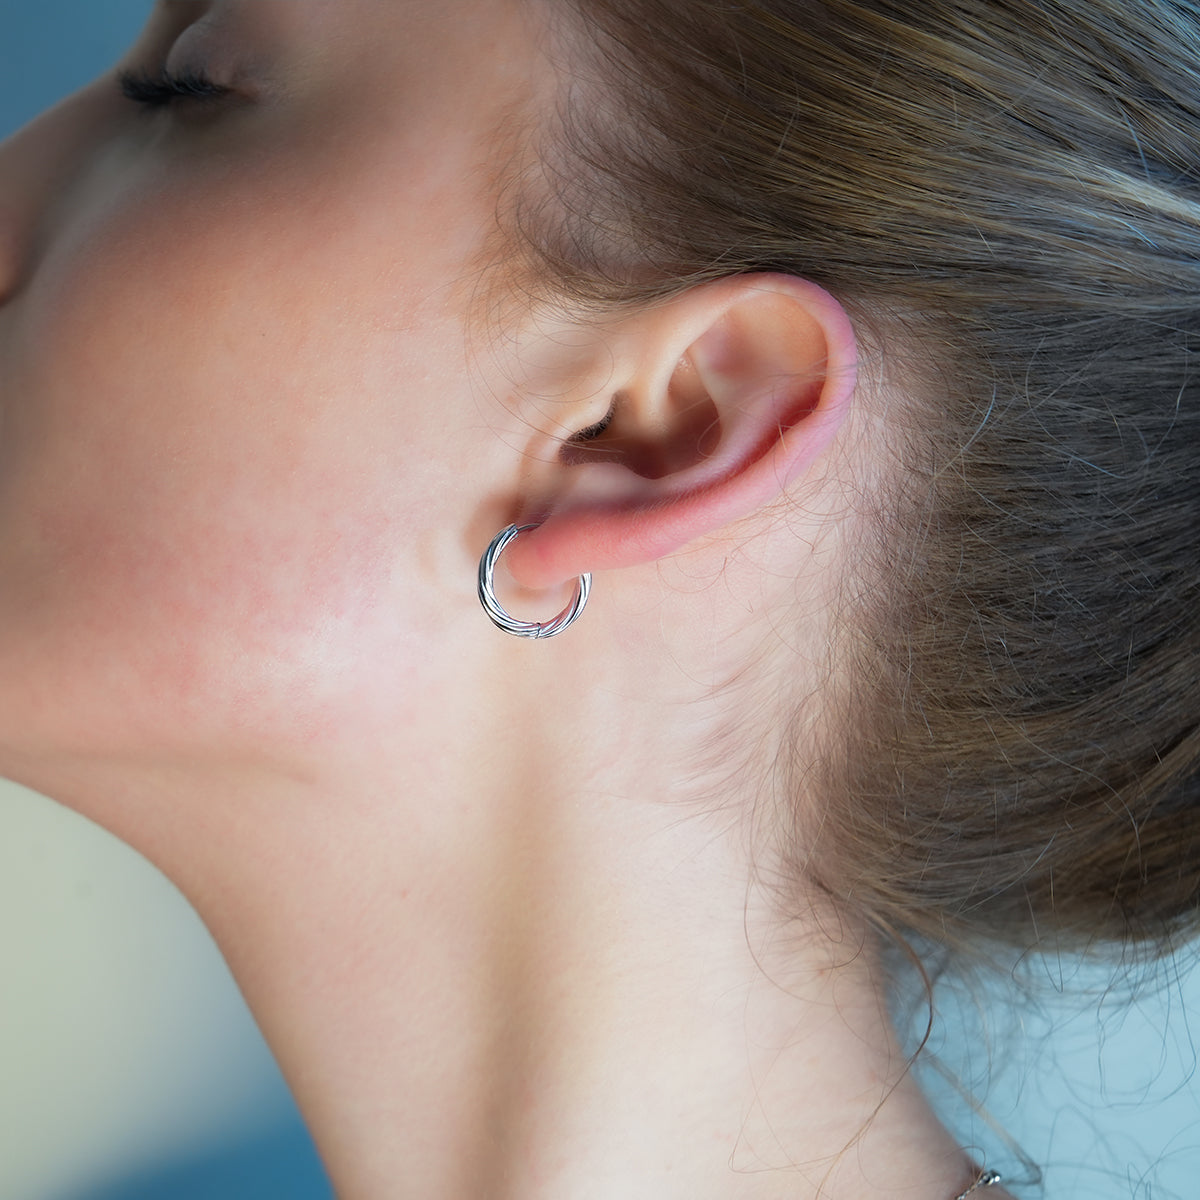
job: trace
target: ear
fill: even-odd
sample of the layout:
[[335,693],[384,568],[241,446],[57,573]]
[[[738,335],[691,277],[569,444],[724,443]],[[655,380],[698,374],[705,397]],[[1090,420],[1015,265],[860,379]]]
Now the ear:
[[784,275],[744,275],[696,287],[660,307],[643,311],[615,326],[608,347],[614,371],[604,395],[614,397],[605,420],[577,432],[560,445],[551,488],[520,521],[539,525],[511,543],[505,564],[517,583],[529,589],[546,588],[585,572],[623,568],[654,561],[771,503],[809,468],[834,439],[845,418],[855,383],[856,349],[852,325],[838,301],[816,285]]

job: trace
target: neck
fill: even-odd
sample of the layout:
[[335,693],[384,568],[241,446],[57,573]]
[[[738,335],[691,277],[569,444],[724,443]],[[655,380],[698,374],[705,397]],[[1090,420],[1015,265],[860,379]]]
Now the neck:
[[[326,797],[309,811],[337,815],[273,825],[269,841],[244,836],[191,891],[284,1069],[342,1200],[411,1196],[427,1200],[670,1197],[910,1197],[947,1200],[965,1187],[970,1169],[907,1079],[868,952],[860,938],[831,945],[828,922],[781,924],[749,884],[747,864],[711,820],[607,786],[554,795],[532,788],[483,806],[441,796],[442,813],[426,822],[380,822],[378,807],[357,796]],[[438,818],[455,813],[453,838]]]
[[719,746],[694,695],[677,701],[642,678],[602,679],[594,663],[551,647],[544,676],[499,705],[435,702],[444,671],[433,674],[400,719],[351,723],[371,740],[315,746],[300,771],[265,760],[217,773],[211,758],[98,791],[96,770],[57,765],[55,779],[31,781],[97,819],[144,853],[181,887],[215,936],[299,1103],[341,1200],[760,1200],[950,1200],[970,1183],[969,1163],[923,1102],[896,1044],[869,942],[817,902],[793,904],[787,921],[755,881],[769,860],[749,851],[745,817],[758,800],[728,782],[763,778],[762,764],[696,776],[697,746]]

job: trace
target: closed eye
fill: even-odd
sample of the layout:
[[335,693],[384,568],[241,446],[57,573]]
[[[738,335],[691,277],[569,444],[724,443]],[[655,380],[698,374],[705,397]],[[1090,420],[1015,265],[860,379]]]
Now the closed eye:
[[175,75],[163,69],[153,74],[146,71],[122,71],[117,80],[120,91],[125,98],[148,108],[165,108],[183,101],[215,101],[232,94],[231,88],[215,83],[200,71],[191,70]]

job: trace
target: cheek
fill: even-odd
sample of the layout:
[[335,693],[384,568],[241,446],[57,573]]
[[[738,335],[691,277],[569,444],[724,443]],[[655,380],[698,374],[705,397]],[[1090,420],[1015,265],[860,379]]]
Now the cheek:
[[4,720],[30,705],[77,743],[188,739],[199,745],[232,735],[316,738],[345,710],[347,692],[367,703],[381,660],[418,663],[439,619],[438,549],[420,545],[432,495],[445,494],[436,415],[466,375],[455,322],[371,289],[352,245],[323,256],[307,233],[289,245],[276,221],[217,225],[176,209],[170,225],[145,212],[101,222],[56,246],[5,334],[4,423],[0,454],[0,716]]

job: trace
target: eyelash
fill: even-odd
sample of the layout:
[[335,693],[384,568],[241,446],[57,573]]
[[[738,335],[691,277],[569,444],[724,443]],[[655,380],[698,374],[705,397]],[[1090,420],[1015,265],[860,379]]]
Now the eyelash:
[[182,101],[202,102],[218,100],[230,94],[232,89],[215,83],[200,71],[191,70],[178,74],[172,74],[163,69],[153,75],[145,71],[124,71],[118,77],[119,88],[125,98],[145,107],[155,109],[167,108]]

